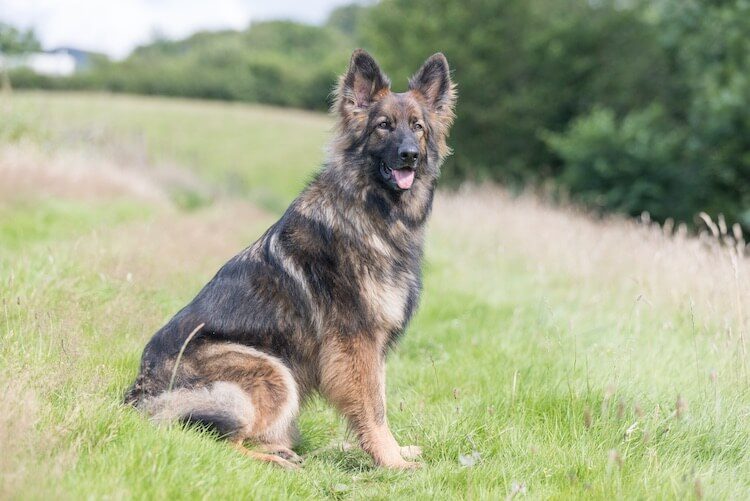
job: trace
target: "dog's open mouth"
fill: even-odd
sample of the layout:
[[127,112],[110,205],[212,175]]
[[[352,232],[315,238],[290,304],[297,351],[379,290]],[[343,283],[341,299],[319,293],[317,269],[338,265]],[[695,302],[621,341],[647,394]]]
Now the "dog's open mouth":
[[381,162],[380,167],[380,172],[384,179],[402,190],[407,190],[411,188],[415,178],[415,170],[410,167],[405,167],[398,169],[392,169]]

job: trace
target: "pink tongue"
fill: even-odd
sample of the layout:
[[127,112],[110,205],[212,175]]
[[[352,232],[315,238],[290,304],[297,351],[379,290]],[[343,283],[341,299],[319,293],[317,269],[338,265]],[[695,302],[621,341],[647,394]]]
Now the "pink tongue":
[[399,188],[404,189],[409,189],[413,183],[415,175],[415,171],[410,169],[398,169],[393,171],[393,176]]

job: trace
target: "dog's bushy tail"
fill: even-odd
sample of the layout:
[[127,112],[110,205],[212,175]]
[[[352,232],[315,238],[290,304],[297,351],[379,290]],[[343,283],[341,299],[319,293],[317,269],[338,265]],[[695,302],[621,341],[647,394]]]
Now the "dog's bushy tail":
[[133,403],[140,410],[149,415],[152,420],[158,423],[166,423],[178,421],[203,425],[219,433],[222,438],[230,439],[238,435],[246,435],[252,427],[255,410],[249,395],[236,384],[228,382],[215,382],[208,386],[196,389],[182,388],[164,392],[153,397],[146,397]]

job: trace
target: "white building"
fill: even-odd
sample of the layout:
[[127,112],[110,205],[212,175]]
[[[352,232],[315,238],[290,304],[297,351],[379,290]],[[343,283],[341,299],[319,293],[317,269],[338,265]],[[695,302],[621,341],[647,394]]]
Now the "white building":
[[76,59],[68,53],[62,52],[56,53],[32,53],[19,56],[0,56],[0,66],[4,66],[10,69],[25,67],[30,69],[36,73],[48,76],[69,76],[76,72]]

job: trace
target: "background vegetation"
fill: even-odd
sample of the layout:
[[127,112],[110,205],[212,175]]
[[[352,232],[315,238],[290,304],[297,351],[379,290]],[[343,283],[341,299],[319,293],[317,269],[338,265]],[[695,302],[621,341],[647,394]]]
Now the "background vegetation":
[[6,23],[0,22],[0,54],[5,54],[12,55],[21,53],[41,50],[41,46],[32,30],[20,30]]
[[383,0],[371,6],[349,5],[333,12],[325,26],[309,26],[288,22],[257,23],[242,32],[201,33],[181,41],[159,41],[138,49],[122,63],[101,62],[90,71],[65,79],[44,78],[22,71],[12,76],[17,87],[83,89],[248,101],[324,110],[337,74],[342,71],[352,48],[360,45],[374,52],[401,91],[408,76],[430,54],[439,50],[447,54],[460,87],[459,113],[452,142],[456,152],[444,173],[447,180],[491,179],[513,187],[540,187],[563,199],[570,198],[598,212],[615,211],[637,216],[647,210],[657,221],[672,218],[690,223],[701,209],[750,228],[750,57],[750,4],[745,0],[467,0]]

